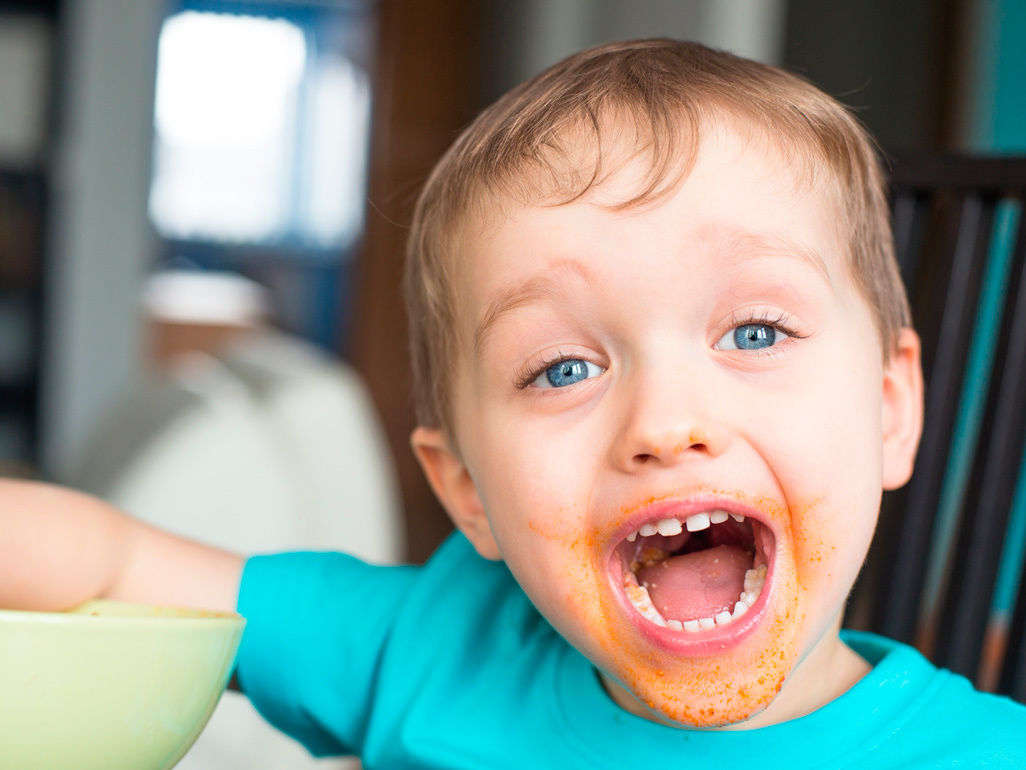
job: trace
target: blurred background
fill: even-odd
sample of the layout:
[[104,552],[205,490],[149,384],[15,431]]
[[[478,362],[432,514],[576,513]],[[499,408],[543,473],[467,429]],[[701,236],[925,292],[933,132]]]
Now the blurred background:
[[[398,285],[405,228],[419,184],[460,126],[509,87],[578,48],[614,38],[665,35],[694,39],[797,71],[855,108],[887,151],[948,148],[1010,151],[1026,149],[1026,101],[1018,87],[1026,76],[1026,2],[1022,0],[862,0],[331,0],[0,0],[0,473],[69,481],[125,393],[185,349],[215,350],[248,326],[271,325],[352,366],[369,389],[386,437],[403,503],[408,558],[423,560],[448,528],[406,449],[411,413]],[[219,287],[172,280],[180,274],[219,276]]]
[[581,47],[606,40],[659,35],[691,39],[795,70],[856,109],[887,152],[950,150],[1026,152],[1026,0],[371,0],[0,0],[0,474],[50,479],[100,493],[141,517],[240,550],[347,546],[378,560],[425,559],[450,529],[407,449],[412,416],[399,281],[406,228],[419,185],[461,126],[512,85]]

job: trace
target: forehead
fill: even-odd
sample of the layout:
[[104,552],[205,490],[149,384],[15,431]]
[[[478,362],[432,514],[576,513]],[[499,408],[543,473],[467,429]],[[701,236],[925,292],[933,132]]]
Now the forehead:
[[727,144],[736,152],[750,150],[774,162],[796,188],[831,187],[839,204],[843,172],[815,131],[800,132],[765,115],[711,102],[696,111],[680,109],[660,122],[638,106],[618,108],[607,105],[595,114],[572,116],[560,129],[544,135],[532,145],[493,162],[478,158],[453,199],[452,216],[457,220],[494,215],[528,206],[556,206],[585,198],[607,202],[615,208],[632,208],[652,203],[677,189],[688,178],[699,159],[721,153]]
[[[481,323],[498,293],[519,302],[546,284],[546,269],[557,263],[571,261],[587,266],[590,251],[618,247],[627,258],[643,259],[644,243],[676,238],[680,250],[701,250],[711,257],[702,267],[730,269],[744,260],[768,256],[791,257],[818,272],[830,283],[847,281],[847,251],[839,193],[827,172],[811,173],[808,160],[800,162],[760,136],[746,136],[721,127],[705,133],[692,161],[676,183],[659,194],[637,198],[651,183],[651,169],[645,158],[633,157],[622,163],[580,197],[567,203],[538,195],[533,199],[503,199],[467,221],[458,255],[459,295],[467,313],[463,320]],[[693,270],[695,262],[682,259],[681,266]]]

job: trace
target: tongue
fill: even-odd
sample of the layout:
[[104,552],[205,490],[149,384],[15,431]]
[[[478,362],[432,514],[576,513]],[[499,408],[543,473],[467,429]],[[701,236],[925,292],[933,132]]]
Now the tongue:
[[722,611],[731,611],[743,590],[745,573],[752,565],[752,551],[738,545],[720,545],[700,551],[672,557],[639,570],[637,576],[639,583],[646,587],[654,605],[666,619],[688,620],[714,617]]

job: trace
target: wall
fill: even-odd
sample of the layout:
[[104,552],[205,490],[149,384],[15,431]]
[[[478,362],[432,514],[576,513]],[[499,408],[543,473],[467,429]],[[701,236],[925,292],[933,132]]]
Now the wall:
[[60,89],[51,194],[47,353],[43,366],[42,457],[43,471],[59,480],[83,446],[100,415],[111,406],[111,400],[138,373],[142,341],[136,299],[156,244],[146,214],[149,180],[156,42],[163,4],[158,0],[66,0],[62,10],[62,57],[59,62]]
[[862,0],[850,2],[816,0],[788,0],[784,65],[805,76],[827,92],[853,108],[887,152],[948,146],[957,141],[965,65],[962,38],[963,0]]
[[1023,95],[1023,83],[1026,76],[1026,0],[981,0],[974,5],[972,29],[974,58],[968,100],[970,108],[965,130],[965,145],[977,151],[1026,152],[1026,99]]
[[776,65],[782,61],[787,0],[648,0],[644,2],[628,2],[624,0],[495,0],[486,5],[484,44],[478,53],[483,75],[479,85],[484,102],[490,102],[514,85],[570,54],[587,46],[613,40],[647,37],[670,37],[694,40]]

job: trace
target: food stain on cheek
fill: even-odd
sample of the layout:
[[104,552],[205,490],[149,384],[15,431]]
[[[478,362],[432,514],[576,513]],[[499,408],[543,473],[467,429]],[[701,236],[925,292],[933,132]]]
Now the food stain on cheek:
[[527,523],[529,529],[547,540],[556,542],[579,539],[583,529],[582,524],[578,519],[576,508],[578,504],[574,503],[567,507],[562,507],[554,514],[537,519],[530,519]]
[[[576,503],[558,510],[555,515],[527,521],[529,529],[549,542],[558,544],[563,553],[559,566],[559,573],[552,578],[558,582],[563,598],[560,610],[575,615],[581,627],[588,628],[594,639],[601,639],[604,647],[611,643],[612,635],[608,627],[608,618],[612,617],[607,594],[602,589],[605,580],[606,568],[601,559],[602,548],[612,535],[587,528],[581,519],[578,507]],[[567,637],[573,637],[557,618],[550,618],[550,622]],[[571,643],[582,641],[570,638]]]
[[[822,509],[820,501],[814,501],[801,509],[795,517],[794,526],[794,540],[795,562],[805,588],[810,588],[812,581],[821,580],[832,581],[837,570],[837,560],[838,556],[837,543],[851,540],[851,533],[839,531],[841,518]],[[851,586],[844,586],[845,593],[849,590]],[[868,541],[864,546],[868,548]]]
[[824,526],[823,517],[820,513],[818,500],[803,506],[793,514],[793,531],[795,556],[797,563],[810,564],[822,560],[824,543]]

